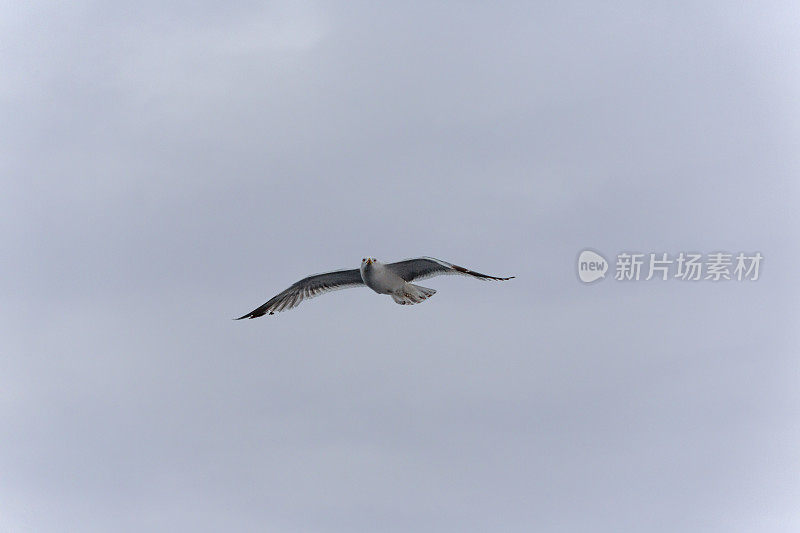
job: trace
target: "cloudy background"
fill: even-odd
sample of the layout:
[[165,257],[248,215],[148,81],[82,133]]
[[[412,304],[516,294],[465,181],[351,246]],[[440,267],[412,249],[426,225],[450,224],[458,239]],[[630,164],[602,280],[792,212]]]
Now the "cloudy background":
[[[800,310],[797,283],[800,182],[800,11],[795,4],[562,4],[390,3],[4,2],[0,18],[0,531],[520,531],[797,531],[800,527]],[[232,322],[307,273],[357,266],[365,254],[387,261],[427,254],[515,280],[497,285],[453,276],[426,281],[440,293],[421,306],[401,307],[364,289],[337,292],[275,317]],[[605,252],[758,251],[765,256],[758,282],[603,281],[587,287],[576,280],[575,259],[584,246]]]

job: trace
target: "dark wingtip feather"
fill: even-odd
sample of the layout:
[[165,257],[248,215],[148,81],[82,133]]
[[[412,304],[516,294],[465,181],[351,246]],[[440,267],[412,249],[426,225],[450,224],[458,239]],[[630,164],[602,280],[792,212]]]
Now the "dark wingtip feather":
[[516,276],[506,277],[500,277],[488,275],[473,271],[454,264],[450,266],[457,271],[466,274],[471,275],[477,278],[482,279],[498,280],[503,281],[512,279]]
[[[255,310],[251,312],[240,317],[234,319],[234,320],[251,319],[257,318],[264,315],[266,313],[263,311]],[[268,313],[271,314],[275,314],[272,312]]]
[[505,281],[516,278],[514,277],[516,276],[504,277],[490,276],[486,276],[484,279],[494,280],[501,281]]

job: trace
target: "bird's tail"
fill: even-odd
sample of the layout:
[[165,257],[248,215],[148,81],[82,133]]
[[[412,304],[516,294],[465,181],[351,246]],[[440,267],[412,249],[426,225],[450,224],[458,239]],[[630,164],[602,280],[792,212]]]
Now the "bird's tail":
[[396,303],[403,305],[408,305],[420,303],[435,294],[436,290],[408,283],[406,283],[400,293],[393,293],[392,297]]

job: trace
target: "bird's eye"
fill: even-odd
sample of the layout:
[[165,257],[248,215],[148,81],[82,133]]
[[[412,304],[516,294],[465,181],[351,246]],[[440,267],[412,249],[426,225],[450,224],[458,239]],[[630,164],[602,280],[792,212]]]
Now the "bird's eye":
[[366,261],[366,258],[362,258],[362,262]]

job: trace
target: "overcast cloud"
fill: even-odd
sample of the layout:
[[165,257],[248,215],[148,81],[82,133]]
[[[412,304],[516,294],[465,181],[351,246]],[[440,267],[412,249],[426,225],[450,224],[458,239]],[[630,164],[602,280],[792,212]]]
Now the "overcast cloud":
[[[797,268],[800,153],[800,10],[795,3],[523,3],[109,2],[7,2],[0,7],[0,506],[2,531],[305,531],[792,532],[800,530],[800,352]],[[518,277],[496,285],[454,276],[425,281],[440,292],[422,305],[402,307],[365,289],[336,292],[274,317],[234,321],[305,274],[357,266],[365,255],[387,261],[428,254],[484,272]],[[605,281],[583,286],[576,277],[575,258],[587,246],[613,257],[619,252],[761,252],[765,259],[756,282]]]

